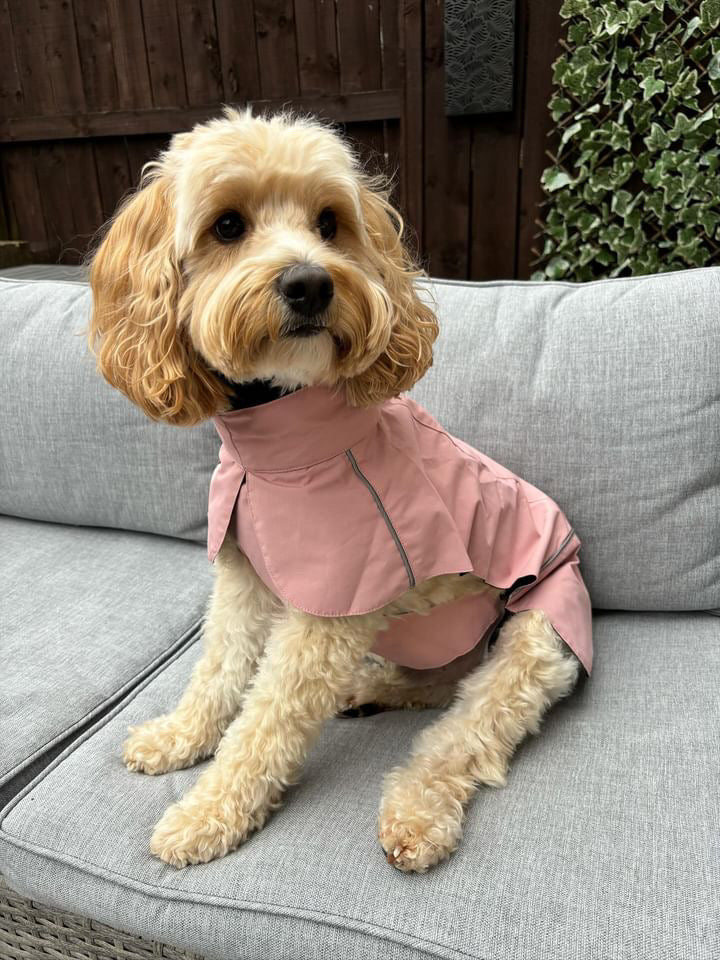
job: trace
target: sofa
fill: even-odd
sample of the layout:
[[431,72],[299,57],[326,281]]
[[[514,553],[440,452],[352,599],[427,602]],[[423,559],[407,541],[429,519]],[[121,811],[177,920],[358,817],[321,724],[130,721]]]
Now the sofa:
[[92,299],[81,269],[18,268],[0,278],[0,869],[0,957],[200,957],[217,960],[426,960],[717,959],[720,954],[720,326],[720,268],[582,284],[427,282],[442,324],[433,367],[412,394],[451,430],[551,495],[568,515],[582,541],[581,562],[594,607],[594,673],[547,715],[541,734],[521,744],[504,789],[482,789],[471,806],[462,843],[451,859],[425,875],[402,875],[387,864],[374,834],[383,773],[407,755],[412,738],[437,712],[394,711],[328,723],[307,762],[301,781],[262,831],[224,859],[178,871],[149,855],[149,835],[161,812],[192,785],[203,766],[151,778],[129,772],[121,762],[126,727],[172,708],[198,658],[212,572],[203,546],[208,485],[219,445],[211,424],[185,430],[151,422],[97,376],[84,336]]

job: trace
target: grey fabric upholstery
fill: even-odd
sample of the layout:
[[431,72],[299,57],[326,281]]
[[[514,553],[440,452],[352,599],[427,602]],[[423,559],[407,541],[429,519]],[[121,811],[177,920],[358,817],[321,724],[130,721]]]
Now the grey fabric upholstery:
[[198,545],[146,534],[63,526],[0,516],[0,802],[15,791],[19,774],[34,763],[37,770],[52,748],[117,700],[172,653],[197,636],[211,584],[211,573],[204,549]]
[[88,349],[86,335],[91,299],[90,289],[83,283],[0,279],[0,468],[0,513],[47,521],[138,530],[202,541],[206,538],[207,490],[220,443],[211,424],[187,430],[152,422],[100,377]]
[[552,496],[565,511],[583,541],[580,562],[595,607],[646,610],[701,609],[720,606],[720,418],[717,411],[720,394],[720,268],[708,268],[648,277],[610,280],[584,284],[507,282],[483,284],[437,282],[433,288],[443,329],[436,347],[434,365],[412,394],[455,433]]
[[[716,414],[720,365],[720,330],[716,317],[720,293],[720,268],[585,284],[545,283],[434,284],[442,330],[435,365],[413,394],[451,430],[550,494],[568,514],[585,545],[580,558],[595,607],[633,609],[702,609],[720,604],[720,479],[716,454],[720,441],[720,421]],[[79,284],[0,280],[0,317],[4,349],[0,355],[0,512],[40,519],[143,530],[200,540],[205,536],[207,489],[219,445],[211,425],[185,430],[152,423],[98,377],[82,336],[91,302],[88,289]]]
[[429,957],[451,960],[645,960],[652,958],[715,960],[720,952],[720,776],[715,760],[720,754],[720,701],[716,693],[720,659],[720,619],[707,614],[607,613],[596,617],[597,669],[592,679],[549,714],[542,733],[519,749],[505,790],[483,789],[473,803],[462,845],[450,862],[423,876],[400,875],[385,862],[373,832],[383,773],[406,757],[413,734],[436,714],[393,713],[330,723],[308,761],[302,780],[266,827],[237,852],[210,864],[176,871],[148,855],[148,836],[157,817],[197,778],[200,768],[152,778],[127,772],[119,759],[126,728],[173,705],[199,652],[196,645],[127,702],[11,808],[0,824],[0,869],[17,890],[134,932],[182,946],[219,960],[326,960],[330,958],[413,960]]

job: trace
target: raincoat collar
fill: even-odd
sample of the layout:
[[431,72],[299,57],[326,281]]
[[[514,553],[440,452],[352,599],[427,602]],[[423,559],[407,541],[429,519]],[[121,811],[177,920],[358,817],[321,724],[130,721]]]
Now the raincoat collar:
[[301,389],[264,404],[217,415],[213,418],[215,427],[228,451],[238,464],[253,472],[275,472],[302,468],[342,454],[376,429],[381,410],[379,405],[362,408],[348,406],[343,389],[315,386]]

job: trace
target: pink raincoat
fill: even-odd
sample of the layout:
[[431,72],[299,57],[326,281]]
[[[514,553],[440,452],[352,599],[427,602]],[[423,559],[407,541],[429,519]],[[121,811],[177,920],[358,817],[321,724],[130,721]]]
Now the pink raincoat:
[[558,506],[545,494],[443,429],[424,409],[406,395],[366,409],[348,406],[341,391],[311,386],[261,405],[216,416],[214,422],[223,442],[210,486],[208,552],[213,561],[228,531],[271,591],[296,608],[320,616],[350,616],[377,610],[426,579],[442,574],[470,573],[505,592],[500,600],[487,595],[465,597],[436,608],[428,615],[406,614],[392,620],[389,628],[379,633],[372,651],[398,664],[419,669],[442,667],[487,641],[504,613],[541,608],[589,673],[592,661],[591,606],[579,569],[579,539]]

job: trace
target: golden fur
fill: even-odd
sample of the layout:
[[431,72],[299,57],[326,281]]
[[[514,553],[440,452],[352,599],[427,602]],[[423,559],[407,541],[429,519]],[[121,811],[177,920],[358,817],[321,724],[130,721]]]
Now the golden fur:
[[[305,372],[307,345],[281,340],[284,309],[275,292],[275,279],[289,263],[308,261],[328,269],[335,285],[328,332],[321,335],[324,352],[314,380],[331,386],[344,381],[350,402],[359,406],[378,402],[413,385],[430,365],[437,324],[431,309],[418,298],[412,281],[419,274],[401,242],[402,223],[378,181],[362,174],[353,155],[340,139],[316,123],[277,117],[265,122],[228,109],[225,116],[174,138],[171,149],[146,168],[141,188],[122,206],[92,263],[90,275],[95,301],[91,332],[102,374],[152,417],[187,426],[209,418],[222,407],[228,394],[213,369],[236,381],[254,377],[269,369],[297,367],[295,381]],[[222,246],[209,233],[214,221],[223,211],[241,209],[251,228],[239,244]],[[338,214],[338,234],[331,245],[322,241],[315,230],[316,216],[328,206]]]
[[[402,220],[389,203],[386,185],[365,175],[349,147],[330,129],[316,121],[283,115],[265,119],[227,108],[223,117],[174,138],[168,151],[146,168],[140,189],[121,207],[93,260],[91,274],[94,303],[91,337],[102,374],[151,417],[180,425],[195,424],[228,407],[229,382],[266,378],[289,390],[304,385],[342,385],[352,405],[374,404],[411,387],[430,366],[437,324],[431,308],[419,298],[413,280],[420,274],[402,242]],[[399,613],[429,610],[467,593],[494,589],[473,577],[441,576],[421,584],[378,612],[356,617],[319,618],[297,611],[271,594],[233,543],[227,540],[216,561],[216,580],[205,629],[205,651],[176,710],[130,730],[123,757],[129,769],[157,774],[185,767],[214,754],[214,760],[183,799],[168,809],[154,830],[150,849],[165,861],[179,867],[223,856],[263,824],[301,768],[308,748],[325,720],[349,704],[374,702],[384,707],[450,706],[446,713],[418,737],[408,763],[387,775],[377,833],[390,863],[402,871],[424,871],[453,852],[460,838],[464,810],[478,785],[502,786],[513,749],[528,732],[536,732],[545,709],[573,688],[579,668],[540,610],[517,614],[502,626],[495,647],[483,662],[465,662],[466,676],[449,680],[446,673],[409,671],[368,655],[377,634]],[[335,285],[324,331],[304,340],[287,336],[288,308],[277,293],[277,277],[290,265],[306,262],[325,268]],[[219,241],[212,226],[228,210],[244,217],[245,233],[231,244]],[[330,239],[319,234],[319,215],[329,207],[337,217],[337,233]]]

